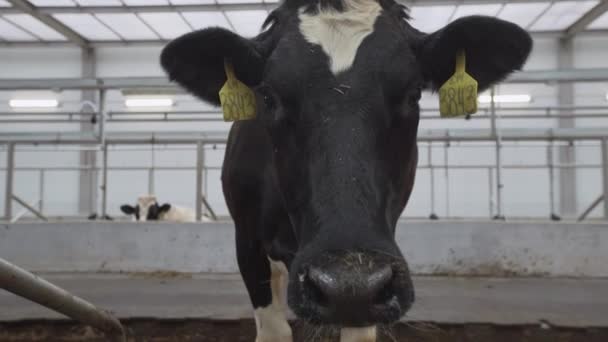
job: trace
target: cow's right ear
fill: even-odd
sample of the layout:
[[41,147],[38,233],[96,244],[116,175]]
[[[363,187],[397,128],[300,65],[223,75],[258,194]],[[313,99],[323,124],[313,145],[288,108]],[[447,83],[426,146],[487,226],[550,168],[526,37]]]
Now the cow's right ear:
[[120,208],[122,212],[128,215],[131,215],[135,213],[135,208],[129,205],[122,205]]
[[254,40],[249,40],[222,28],[209,28],[186,34],[170,42],[163,50],[161,54],[161,64],[171,80],[176,82],[195,95],[204,100],[216,105],[220,105],[219,92],[226,80],[224,61],[228,61],[233,65],[237,78],[248,86],[252,87],[260,83],[265,62]]

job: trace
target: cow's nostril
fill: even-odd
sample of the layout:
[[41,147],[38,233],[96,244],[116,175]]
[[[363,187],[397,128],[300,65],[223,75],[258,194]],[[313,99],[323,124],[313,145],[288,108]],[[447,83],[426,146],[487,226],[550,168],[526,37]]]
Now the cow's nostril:
[[311,269],[308,274],[308,277],[303,278],[305,285],[308,289],[310,298],[316,305],[325,306],[329,305],[329,300],[326,294],[327,288],[329,285],[324,282],[326,278],[322,273],[322,272],[316,269]]
[[340,275],[335,275],[331,273],[315,267],[311,267],[308,272],[307,285],[311,299],[318,305],[326,306],[340,303],[345,304],[353,301],[361,303],[379,304],[383,304],[390,300],[394,295],[393,280],[393,273],[389,265],[368,275],[358,275],[358,277],[349,277],[346,279],[339,279]]
[[308,273],[309,288],[312,299],[319,305],[324,306],[328,306],[331,298],[340,291],[338,281],[332,275],[317,268],[311,267]]
[[394,279],[394,275],[391,268],[387,266],[379,271],[373,274],[369,278],[369,291],[372,296],[374,305],[381,305],[385,304],[389,301],[395,297]]

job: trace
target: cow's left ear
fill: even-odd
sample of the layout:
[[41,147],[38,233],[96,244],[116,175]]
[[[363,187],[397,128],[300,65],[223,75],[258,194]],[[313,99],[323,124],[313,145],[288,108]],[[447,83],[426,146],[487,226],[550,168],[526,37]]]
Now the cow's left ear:
[[425,79],[433,90],[437,90],[455,73],[456,57],[459,50],[463,50],[466,55],[466,69],[469,74],[478,81],[479,90],[483,91],[493,84],[502,80],[515,70],[521,69],[530,54],[533,43],[530,35],[523,29],[515,24],[491,17],[479,16],[470,16],[456,20],[442,29],[423,38],[418,47],[418,58],[423,67]]
[[167,203],[163,204],[163,205],[159,207],[159,213],[167,212],[171,209],[171,205]]
[[131,215],[135,213],[136,209],[133,207],[129,205],[125,204],[126,205],[122,205],[120,208],[122,212],[128,215]]
[[249,86],[255,86],[260,82],[265,61],[261,54],[256,40],[249,40],[222,28],[209,28],[186,34],[170,42],[162,51],[160,60],[163,68],[171,80],[175,81],[192,93],[202,99],[216,105],[220,106],[219,91],[226,81],[224,61],[228,61],[233,65],[237,78]]

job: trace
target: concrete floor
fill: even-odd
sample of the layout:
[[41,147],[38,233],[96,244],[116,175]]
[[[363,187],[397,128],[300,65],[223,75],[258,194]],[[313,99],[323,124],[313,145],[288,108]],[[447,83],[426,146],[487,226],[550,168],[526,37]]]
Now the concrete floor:
[[[608,327],[608,279],[504,279],[437,277],[420,277],[414,279],[417,293],[417,301],[407,319],[414,321],[430,321],[438,323],[486,323],[510,325],[515,324],[535,324],[544,321],[554,325],[568,327]],[[202,319],[229,319],[252,318],[252,312],[244,287],[238,275],[201,274],[190,277],[177,277],[164,275],[65,274],[43,274],[42,276],[77,295],[113,312],[120,318],[148,318],[171,319],[195,318]],[[10,321],[28,319],[54,319],[62,316],[0,289],[0,321]]]

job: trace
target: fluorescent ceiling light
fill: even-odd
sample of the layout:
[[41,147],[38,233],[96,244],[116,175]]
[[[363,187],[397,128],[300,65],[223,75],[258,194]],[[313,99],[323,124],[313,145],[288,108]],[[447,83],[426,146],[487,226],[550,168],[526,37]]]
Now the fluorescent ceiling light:
[[[494,103],[530,103],[532,99],[530,95],[494,95]],[[480,103],[489,104],[492,100],[490,95],[481,95],[478,99]]]
[[52,99],[12,99],[8,101],[11,108],[53,108],[58,107],[59,103],[58,100]]
[[132,108],[137,107],[170,107],[174,105],[173,99],[167,98],[133,98],[129,99],[126,99],[125,102],[126,107]]

